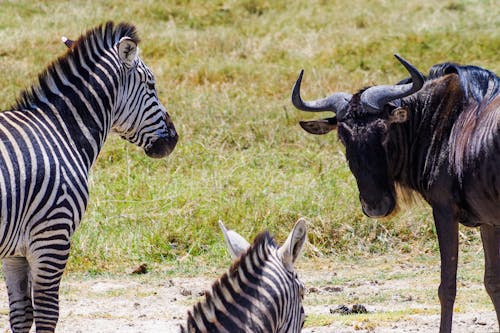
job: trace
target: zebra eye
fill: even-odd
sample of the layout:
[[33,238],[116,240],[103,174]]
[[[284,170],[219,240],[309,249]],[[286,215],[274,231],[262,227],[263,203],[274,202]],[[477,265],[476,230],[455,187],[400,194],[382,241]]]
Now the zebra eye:
[[146,83],[149,90],[155,90],[155,84],[153,83],[148,82]]
[[305,287],[303,283],[298,279],[298,276],[295,272],[295,278],[296,282],[298,285],[298,289],[299,295],[301,299],[304,299],[305,289]]

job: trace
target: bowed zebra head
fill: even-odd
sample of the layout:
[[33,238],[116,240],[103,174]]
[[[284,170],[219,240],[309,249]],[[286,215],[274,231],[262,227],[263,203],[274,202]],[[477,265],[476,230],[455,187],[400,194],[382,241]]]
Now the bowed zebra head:
[[306,239],[306,224],[304,219],[299,219],[282,247],[278,247],[267,231],[259,234],[251,245],[237,233],[227,229],[220,223],[229,253],[235,261],[229,271],[220,277],[213,285],[211,291],[206,293],[206,299],[195,305],[188,313],[187,327],[181,327],[181,333],[216,333],[229,332],[252,333],[299,333],[302,329],[305,318],[302,302],[304,294],[304,288],[295,271],[293,265],[301,251]]

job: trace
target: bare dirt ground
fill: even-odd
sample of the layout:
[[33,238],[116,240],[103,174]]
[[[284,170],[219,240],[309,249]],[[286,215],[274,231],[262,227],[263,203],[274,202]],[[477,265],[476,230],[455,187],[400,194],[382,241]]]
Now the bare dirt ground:
[[[432,262],[415,262],[414,258],[379,258],[351,263],[332,263],[328,260],[299,265],[298,271],[308,290],[304,301],[307,318],[305,332],[315,333],[338,332],[437,332],[439,323],[439,309],[436,289],[439,275],[438,263]],[[216,276],[212,274],[205,277],[171,277],[159,271],[138,276],[126,274],[109,277],[88,277],[68,274],[63,281],[61,295],[61,314],[57,332],[97,332],[101,333],[116,332],[128,333],[151,332],[177,332],[179,324],[183,322],[188,308],[202,297],[203,291],[209,287]],[[463,264],[466,273],[459,277],[459,288],[455,310],[453,332],[476,333],[497,332],[498,328],[492,307],[482,285],[480,265],[472,262]],[[0,332],[9,332],[7,295],[3,282],[0,286]],[[369,311],[365,314],[345,315],[329,313],[342,303],[350,308],[354,304],[362,304]]]

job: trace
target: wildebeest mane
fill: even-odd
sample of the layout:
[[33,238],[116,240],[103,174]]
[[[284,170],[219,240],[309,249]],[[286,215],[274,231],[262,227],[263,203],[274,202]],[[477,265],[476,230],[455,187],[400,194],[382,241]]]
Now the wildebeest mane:
[[453,73],[458,75],[464,96],[462,111],[456,120],[451,133],[449,142],[451,167],[460,177],[464,175],[464,172],[468,169],[474,168],[478,156],[493,144],[500,125],[498,120],[500,116],[500,112],[498,98],[500,98],[500,78],[491,71],[475,66],[462,66],[452,63],[444,63],[433,66],[430,70],[429,80]]
[[500,80],[496,74],[480,67],[468,65],[469,66],[463,66],[453,63],[445,63],[441,64],[435,65],[430,69],[429,79],[431,79],[453,73],[457,74],[459,76],[462,88],[466,99],[471,99],[475,101],[479,104],[487,104],[500,93]]

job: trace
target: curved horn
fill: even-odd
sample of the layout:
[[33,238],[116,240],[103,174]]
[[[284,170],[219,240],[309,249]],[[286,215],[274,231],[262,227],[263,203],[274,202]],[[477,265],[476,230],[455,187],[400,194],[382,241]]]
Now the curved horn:
[[368,89],[362,93],[361,100],[367,111],[371,113],[377,113],[382,109],[384,105],[394,100],[406,97],[420,90],[424,83],[424,78],[417,68],[412,65],[403,58],[396,54],[393,56],[395,56],[411,75],[412,82],[407,84],[395,85],[388,86],[390,85],[375,86]]
[[348,103],[353,95],[341,92],[335,93],[328,97],[322,99],[311,101],[303,101],[300,95],[300,88],[304,70],[301,70],[299,76],[294,85],[292,92],[292,102],[295,107],[300,110],[305,111],[311,112],[332,111],[336,113],[341,111]]

